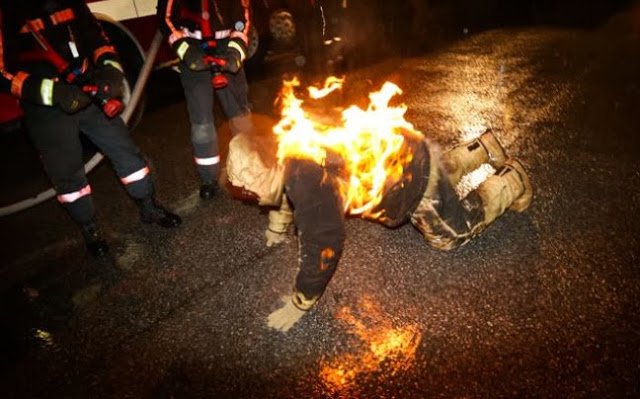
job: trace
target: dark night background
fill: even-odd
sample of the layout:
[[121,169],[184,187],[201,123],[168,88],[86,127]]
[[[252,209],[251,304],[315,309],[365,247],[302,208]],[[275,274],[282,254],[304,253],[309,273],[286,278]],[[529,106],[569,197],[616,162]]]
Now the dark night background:
[[[264,320],[288,291],[296,269],[297,243],[293,240],[271,249],[264,245],[265,212],[234,199],[226,192],[205,205],[199,201],[188,138],[186,107],[177,75],[172,70],[153,73],[146,91],[147,110],[132,135],[155,170],[158,196],[185,219],[182,227],[173,233],[141,225],[135,208],[105,161],[89,175],[98,212],[113,253],[108,260],[94,260],[86,252],[78,229],[54,200],[0,219],[0,398],[380,397],[391,398],[640,398],[640,144],[640,1],[516,0],[349,0],[349,9],[337,19],[345,42],[335,53],[325,52],[317,38],[317,22],[303,10],[294,17],[313,43],[273,46],[262,62],[247,65],[253,112],[275,116],[273,102],[283,78],[297,73],[310,82],[318,81],[331,70],[325,61],[339,54],[344,57],[332,70],[345,73],[358,88],[370,89],[388,78],[400,83],[409,108],[407,118],[443,146],[456,143],[464,124],[479,121],[496,129],[510,151],[521,157],[529,169],[536,192],[532,208],[523,214],[507,213],[477,239],[454,253],[430,252],[410,225],[393,231],[358,219],[348,221],[345,255],[323,299],[287,336],[267,329]],[[388,364],[360,376],[352,390],[331,391],[319,377],[320,365],[355,353],[354,334],[334,317],[340,307],[357,308],[366,296],[383,308],[371,325],[415,326],[423,335],[411,368],[387,375]],[[35,187],[49,187],[36,155],[23,134],[2,134],[0,141],[0,176],[3,205],[21,198]],[[217,108],[223,158],[230,134]],[[302,67],[293,62],[301,52],[309,61]],[[299,10],[300,2],[288,1],[290,8]]]

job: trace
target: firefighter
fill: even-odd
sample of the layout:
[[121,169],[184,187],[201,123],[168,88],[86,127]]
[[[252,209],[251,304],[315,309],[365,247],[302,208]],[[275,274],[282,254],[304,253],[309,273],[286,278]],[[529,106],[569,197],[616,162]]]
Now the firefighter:
[[195,162],[200,179],[200,197],[205,200],[213,198],[218,190],[218,180],[220,172],[220,156],[218,138],[214,121],[213,106],[215,93],[226,116],[229,120],[232,134],[248,131],[252,129],[248,96],[248,87],[242,62],[247,58],[248,34],[251,22],[249,0],[159,0],[157,11],[160,27],[180,60],[179,66],[180,77],[187,103],[190,125],[190,134]]
[[[156,202],[149,167],[140,154],[121,118],[107,116],[104,112],[111,113],[105,104],[118,104],[123,90],[123,70],[115,49],[83,0],[24,0],[19,1],[2,1],[0,9],[0,89],[20,99],[25,124],[31,140],[40,154],[44,167],[57,193],[57,199],[80,226],[88,249],[93,256],[102,256],[108,252],[108,245],[102,237],[96,223],[92,191],[85,174],[80,132],[84,133],[111,161],[116,172],[129,195],[139,203],[141,221],[148,223],[155,223],[168,229],[180,226],[181,218],[169,212]],[[93,85],[96,97],[92,99],[78,83]],[[96,98],[102,99],[97,105]]]
[[[455,249],[477,235],[508,209],[522,213],[531,203],[533,190],[527,175],[520,161],[510,157],[492,132],[488,130],[478,138],[441,154],[435,145],[427,140],[406,135],[403,152],[412,154],[412,161],[404,169],[400,179],[387,185],[382,200],[370,214],[381,214],[375,221],[393,229],[410,221],[433,249],[443,250]],[[255,194],[261,205],[283,207],[270,211],[267,246],[283,241],[290,224],[295,220],[299,243],[299,270],[295,279],[293,292],[282,307],[268,317],[268,326],[286,332],[319,300],[335,271],[341,254],[345,237],[345,199],[341,195],[348,183],[348,176],[343,176],[342,161],[329,153],[324,164],[320,165],[310,160],[287,159],[283,165],[276,162],[274,155],[265,153],[266,146],[261,141],[242,134],[231,139],[227,168],[230,182]],[[492,165],[497,171],[463,199],[458,198],[455,188],[462,177],[485,163]]]

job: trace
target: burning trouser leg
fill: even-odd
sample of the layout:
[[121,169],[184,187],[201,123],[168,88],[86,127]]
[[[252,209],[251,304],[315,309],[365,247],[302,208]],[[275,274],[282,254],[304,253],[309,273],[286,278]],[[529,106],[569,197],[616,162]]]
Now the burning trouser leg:
[[341,254],[345,237],[344,228],[344,212],[341,199],[337,188],[338,184],[328,171],[320,166],[310,161],[303,161],[295,160],[288,163],[285,178],[285,190],[294,207],[294,214],[300,240],[300,270],[296,278],[295,291],[303,296],[302,303],[296,305],[304,310],[308,310],[321,296],[334,273]]
[[271,314],[269,318],[269,326],[285,332],[292,327],[321,297],[335,272],[342,251],[345,236],[344,229],[344,210],[335,179],[327,170],[311,161],[289,160],[285,176],[285,189],[293,205],[299,241],[300,268],[295,280],[293,295],[282,308]]
[[508,209],[520,212],[524,211],[530,204],[533,191],[527,175],[519,161],[509,158],[498,171],[460,201],[455,190],[443,170],[435,164],[430,177],[431,182],[425,191],[423,198],[411,217],[412,222],[421,232],[431,247],[442,250],[450,250],[461,246],[480,233],[490,224]]
[[441,158],[442,166],[452,186],[455,187],[463,176],[475,170],[483,164],[488,163],[496,169],[502,167],[508,158],[506,151],[490,129],[477,138],[473,140],[459,145],[444,153]]
[[200,195],[202,199],[212,199],[218,190],[218,180],[220,172],[220,159],[217,133],[214,122],[213,105],[213,88],[211,82],[211,73],[207,71],[193,71],[180,63],[180,77],[188,107],[191,141],[197,170],[201,180]]

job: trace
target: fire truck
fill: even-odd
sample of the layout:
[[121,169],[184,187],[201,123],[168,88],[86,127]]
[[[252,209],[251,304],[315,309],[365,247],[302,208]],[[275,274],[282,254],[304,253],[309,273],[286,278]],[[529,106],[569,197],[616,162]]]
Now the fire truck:
[[[144,96],[136,95],[144,92],[144,82],[150,71],[176,66],[177,62],[175,55],[158,32],[156,12],[157,0],[86,0],[86,2],[119,52],[126,74],[124,103],[128,105],[122,117],[130,127],[134,126],[141,117],[144,110]],[[0,131],[3,150],[8,153],[1,158],[8,164],[3,166],[2,170],[21,170],[26,176],[15,177],[15,173],[0,174],[0,179],[11,189],[3,190],[4,195],[0,199],[0,217],[11,214],[30,207],[53,197],[54,193],[41,170],[34,171],[31,165],[38,164],[37,155],[24,150],[28,146],[26,138],[19,128],[22,114],[17,100],[9,94],[0,93]],[[249,55],[246,65],[249,69],[262,63],[267,53],[274,43],[291,44],[295,33],[293,14],[295,7],[311,0],[252,0],[252,28],[249,35],[250,42]],[[102,156],[92,148],[87,156],[85,170],[89,171],[101,161]],[[27,167],[19,167],[14,163],[21,163]]]

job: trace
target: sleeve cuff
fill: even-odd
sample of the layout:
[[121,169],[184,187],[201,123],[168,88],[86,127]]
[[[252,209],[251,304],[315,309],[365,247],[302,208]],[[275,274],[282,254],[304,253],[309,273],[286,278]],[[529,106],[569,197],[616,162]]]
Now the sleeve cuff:
[[95,65],[103,65],[106,60],[113,60],[119,62],[118,54],[114,46],[110,45],[106,45],[96,49],[93,53],[93,60]]
[[30,75],[24,82],[20,98],[24,100],[43,105],[53,105],[53,89],[55,82],[51,79],[42,78]]
[[14,75],[11,81],[11,92],[14,96],[18,98],[22,98],[24,84],[27,79],[30,75],[27,73],[21,71]]
[[245,46],[236,39],[231,39],[228,44],[228,48],[231,48],[237,51],[240,55],[240,60],[243,61],[245,60],[247,55],[246,48]]

